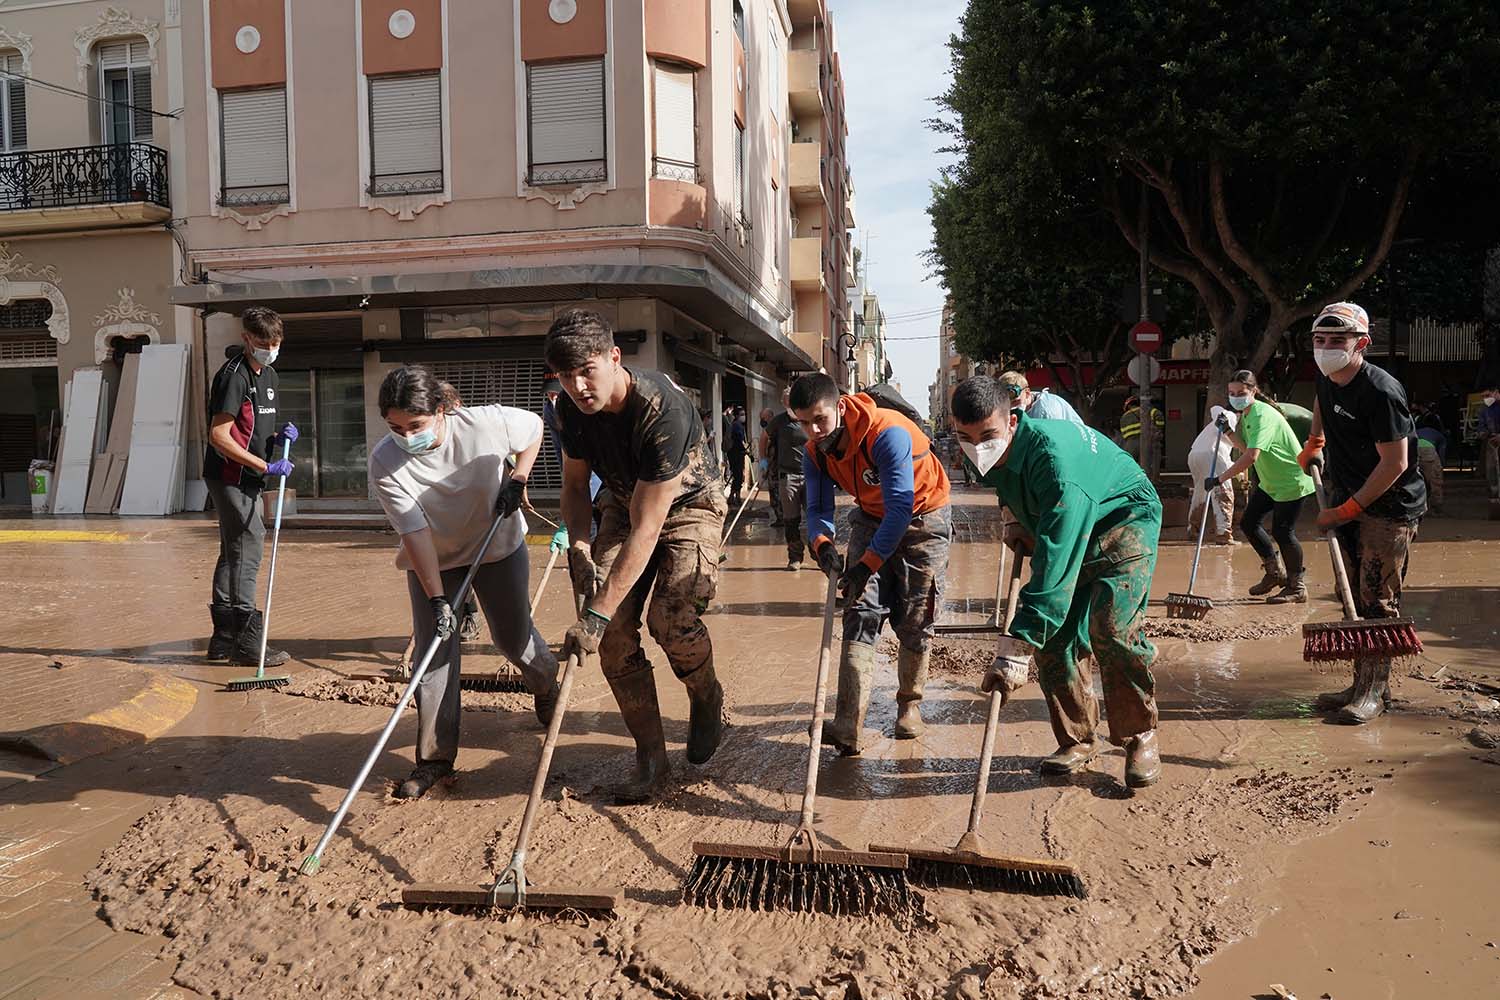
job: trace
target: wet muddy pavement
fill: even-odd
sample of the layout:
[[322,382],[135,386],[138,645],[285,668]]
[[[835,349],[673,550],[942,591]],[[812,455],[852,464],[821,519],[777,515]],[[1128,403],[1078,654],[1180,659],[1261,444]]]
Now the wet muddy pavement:
[[[1190,547],[1164,545],[1152,603],[1164,773],[1159,786],[1131,795],[1116,750],[1070,781],[1042,781],[1034,762],[1054,746],[1038,690],[1031,684],[1004,711],[983,832],[993,848],[1019,855],[1070,858],[1083,870],[1087,901],[927,890],[921,923],[691,910],[676,903],[695,839],[778,845],[791,833],[800,796],[823,583],[814,572],[786,573],[783,546],[762,520],[738,531],[709,622],[734,724],[715,759],[698,769],[685,762],[686,698],[652,645],[674,770],[669,794],[651,806],[614,806],[603,789],[629,772],[629,744],[605,683],[589,669],[576,686],[527,864],[533,883],[620,886],[627,900],[614,920],[412,913],[398,907],[401,886],[418,881],[487,882],[506,863],[542,737],[524,696],[468,694],[458,775],[413,804],[389,796],[411,766],[415,715],[404,718],[314,879],[294,876],[386,716],[387,693],[341,677],[395,666],[406,641],[406,599],[388,534],[299,532],[284,538],[273,637],[293,654],[297,692],[219,693],[232,668],[194,665],[207,628],[203,596],[214,553],[209,522],[121,522],[132,537],[117,545],[35,541],[0,546],[0,597],[7,608],[46,608],[46,628],[8,614],[0,656],[65,656],[71,670],[141,667],[197,686],[197,707],[167,734],[0,788],[0,998],[62,995],[381,996],[1256,997],[1278,982],[1300,997],[1483,996],[1500,980],[1499,854],[1500,756],[1469,735],[1500,730],[1484,686],[1497,684],[1497,527],[1448,519],[1424,525],[1408,580],[1407,612],[1419,622],[1429,653],[1401,670],[1396,713],[1367,728],[1330,727],[1309,712],[1313,694],[1348,682],[1300,663],[1301,621],[1336,618],[1323,551],[1309,546],[1311,605],[1273,609],[1242,598],[1260,574],[1248,546],[1207,552],[1196,590],[1216,598],[1216,611],[1192,628],[1163,619],[1162,596],[1185,589]],[[959,645],[928,685],[923,740],[893,742],[894,665],[882,654],[863,757],[822,762],[818,830],[828,846],[862,848],[873,839],[951,847],[964,827],[984,708],[974,689],[984,658]],[[947,619],[981,621],[993,612],[997,552],[985,500],[959,508]],[[559,637],[569,618],[565,579],[556,573],[538,616],[545,635]],[[494,669],[499,661],[481,645],[464,663]],[[62,601],[78,572],[86,598]],[[1471,691],[1441,687],[1467,677]]]

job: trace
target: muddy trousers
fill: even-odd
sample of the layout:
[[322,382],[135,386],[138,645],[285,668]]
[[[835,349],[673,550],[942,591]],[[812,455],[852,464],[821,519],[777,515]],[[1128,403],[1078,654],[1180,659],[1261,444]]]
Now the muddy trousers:
[[248,494],[236,486],[210,479],[205,484],[213,502],[219,526],[220,549],[212,580],[212,605],[248,613],[256,609],[258,570],[262,560],[266,530],[260,508],[260,493]]
[[[529,690],[534,694],[550,693],[559,670],[556,658],[531,621],[529,606],[529,555],[524,543],[506,558],[479,566],[472,590],[482,608],[496,648],[519,669]],[[418,714],[417,761],[455,761],[458,753],[461,715],[460,696],[462,641],[457,630],[439,646],[415,694]],[[415,573],[407,572],[407,582],[412,611],[415,657],[422,657],[435,636],[435,622],[430,603]],[[462,583],[468,567],[462,566],[442,571],[441,577],[445,593],[451,598]]]
[[[666,655],[675,675],[683,680],[712,660],[712,643],[702,617],[716,593],[720,547],[727,506],[721,491],[711,486],[683,507],[671,511],[663,524],[654,553],[644,572],[615,612],[600,641],[601,672],[611,681],[652,667],[641,646],[642,615],[651,635]],[[601,494],[601,522],[591,550],[600,582],[607,577],[631,532],[628,504],[611,495]]]
[[[917,654],[928,650],[944,590],[952,530],[951,507],[945,506],[912,518],[911,524],[879,571],[872,575],[863,593],[850,601],[843,614],[843,636],[846,642],[875,646],[884,623],[889,622],[902,647]],[[856,508],[850,516],[850,534],[846,558],[849,565],[859,560],[869,546],[880,520]]]
[[[1353,594],[1357,611],[1361,618],[1371,619],[1400,617],[1400,598],[1405,575],[1409,564],[1410,548],[1417,538],[1418,524],[1362,515],[1336,529],[1341,553]],[[1388,667],[1391,658],[1366,658],[1355,659],[1356,672],[1361,661]]]
[[1444,506],[1445,497],[1444,490],[1444,474],[1442,462],[1435,449],[1419,448],[1418,457],[1419,470],[1426,484],[1430,507],[1435,511],[1440,511]]
[[1094,741],[1098,720],[1098,708],[1085,658],[1091,652],[1100,672],[1111,738],[1115,744],[1157,727],[1158,717],[1151,666],[1157,651],[1144,634],[1144,623],[1160,532],[1161,507],[1154,497],[1134,509],[1117,513],[1100,525],[1086,550],[1067,615],[1057,633],[1035,656],[1041,686],[1059,748]]
[[[1294,577],[1304,571],[1304,552],[1295,533],[1295,526],[1305,498],[1288,501],[1276,501],[1258,486],[1251,494],[1242,517],[1240,528],[1252,547],[1263,560],[1271,559],[1279,548],[1287,574]],[[1271,534],[1267,535],[1263,523],[1269,513],[1272,523]],[[1272,544],[1272,537],[1275,541],[1276,549]]]
[[779,481],[780,491],[778,497],[783,520],[784,534],[789,562],[799,562],[803,560],[806,546],[803,530],[804,513],[806,502],[805,477],[800,473],[781,472]]

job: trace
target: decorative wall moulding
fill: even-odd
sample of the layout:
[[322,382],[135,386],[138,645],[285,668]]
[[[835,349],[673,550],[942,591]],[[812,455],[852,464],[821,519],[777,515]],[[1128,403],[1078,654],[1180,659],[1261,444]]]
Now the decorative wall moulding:
[[101,40],[133,36],[140,36],[147,40],[150,64],[154,70],[157,64],[157,50],[160,37],[160,23],[137,17],[129,11],[111,5],[100,13],[96,23],[78,29],[74,35],[78,81],[85,84],[92,61],[92,50],[94,45]]
[[259,231],[273,219],[290,216],[292,212],[291,206],[287,204],[281,204],[273,207],[262,213],[256,214],[243,214],[227,206],[218,206],[218,212],[221,217],[227,218],[240,225],[248,231]]
[[31,55],[34,47],[31,36],[20,32],[12,33],[0,26],[0,49],[15,49],[21,57],[22,65],[22,73],[29,76],[31,69]]

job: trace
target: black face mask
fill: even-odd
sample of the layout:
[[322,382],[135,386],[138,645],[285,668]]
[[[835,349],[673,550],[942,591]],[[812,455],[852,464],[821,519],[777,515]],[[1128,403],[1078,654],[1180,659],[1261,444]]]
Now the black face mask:
[[760,425],[763,429],[768,427],[769,421],[765,420],[761,420]]
[[841,423],[828,435],[817,443],[816,447],[818,451],[825,455],[829,455],[836,451],[842,438],[844,429]]

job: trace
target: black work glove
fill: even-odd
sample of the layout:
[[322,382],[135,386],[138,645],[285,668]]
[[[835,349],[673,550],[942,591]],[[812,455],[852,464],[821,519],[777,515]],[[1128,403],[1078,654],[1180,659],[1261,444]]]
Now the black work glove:
[[844,558],[832,541],[825,538],[820,546],[816,548],[814,553],[819,567],[827,576],[838,576],[842,574],[844,569]]
[[440,639],[445,639],[451,636],[457,627],[457,620],[453,610],[446,596],[429,597],[429,601],[435,621],[435,634]]
[[513,514],[522,507],[524,503],[527,480],[523,477],[512,476],[501,488],[498,495],[495,509],[497,514],[503,517],[507,517]]
[[1218,475],[1208,477],[1203,480],[1203,489],[1207,492],[1211,493],[1220,485],[1221,481]]
[[1225,433],[1230,433],[1232,429],[1225,414],[1221,413],[1215,418],[1215,425],[1220,432]]
[[575,654],[581,657],[597,654],[602,637],[610,621],[608,617],[587,607],[580,617],[565,635],[562,647],[564,658]]
[[840,595],[846,602],[856,600],[863,594],[866,587],[873,574],[873,570],[863,560],[850,563],[839,578],[838,585]]

